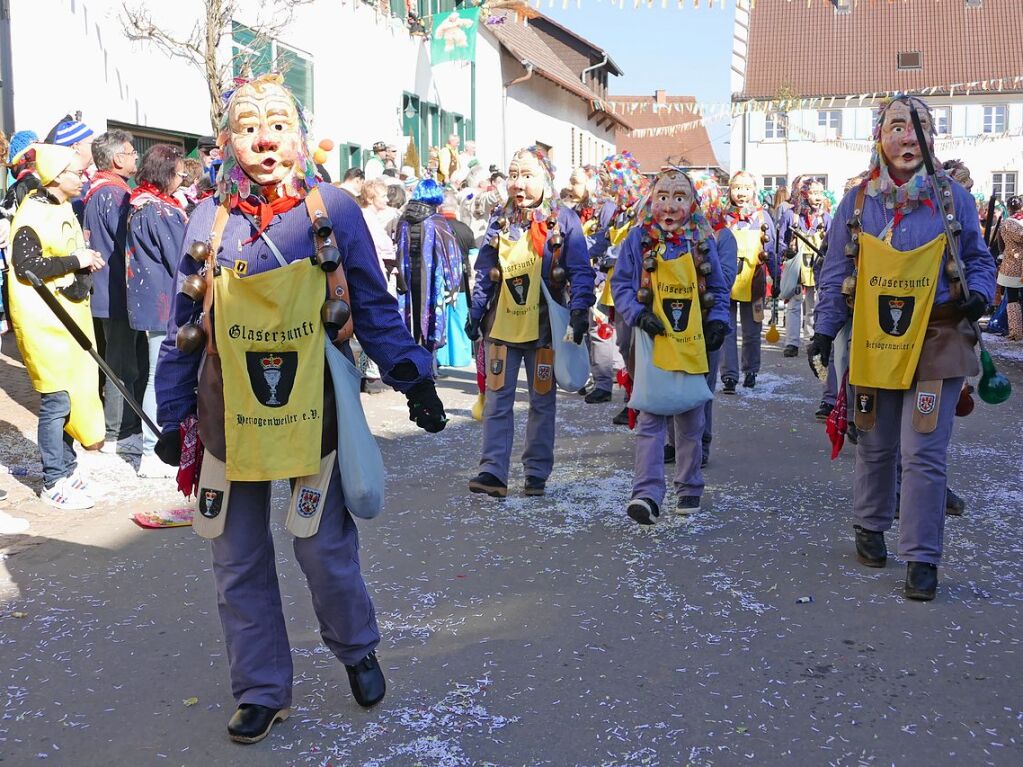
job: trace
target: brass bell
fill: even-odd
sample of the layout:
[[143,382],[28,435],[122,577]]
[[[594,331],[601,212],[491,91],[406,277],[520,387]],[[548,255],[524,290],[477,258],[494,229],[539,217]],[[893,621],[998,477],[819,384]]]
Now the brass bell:
[[959,235],[962,231],[962,226],[958,220],[952,220],[949,225],[949,228],[953,235]]
[[706,240],[702,240],[698,245],[697,249],[700,254],[704,256],[708,255],[711,249],[710,243]]
[[700,304],[702,310],[706,311],[712,308],[715,303],[715,295],[707,290],[700,295]]
[[554,283],[559,284],[563,284],[567,278],[567,273],[563,266],[557,265],[552,268],[551,273],[551,278]]
[[316,236],[321,239],[325,239],[331,236],[333,229],[332,223],[330,219],[320,211],[315,211],[314,218],[313,229]]
[[499,230],[504,231],[508,230],[508,220],[505,216],[501,216],[496,220],[496,224]]
[[191,354],[201,349],[207,343],[207,335],[205,331],[199,324],[193,323],[188,323],[178,328],[175,340],[176,348],[183,353],[187,354]]
[[709,260],[701,261],[697,267],[698,274],[704,277],[710,276],[713,272],[713,264]]
[[564,239],[560,232],[555,231],[550,238],[550,243],[553,249],[561,248],[564,242]]
[[855,295],[857,280],[855,273],[844,278],[841,287],[841,293],[846,296],[851,296]]
[[643,266],[644,270],[651,273],[656,270],[657,263],[657,259],[652,256],[647,256],[643,261]]
[[189,248],[189,255],[197,262],[203,263],[208,259],[209,253],[209,246],[205,241],[193,241]]
[[847,306],[850,310],[854,310],[855,306],[855,296],[845,296],[845,301]]
[[333,341],[337,334],[347,323],[351,317],[351,309],[348,303],[339,299],[328,299],[324,303],[321,309],[321,320],[330,339]]
[[502,277],[502,272],[499,266],[493,266],[489,271],[489,278],[493,283],[497,283],[501,281]]
[[855,229],[861,229],[861,221],[859,216],[855,215],[848,220],[846,225],[850,230]]
[[950,259],[951,260],[946,261],[944,268],[947,279],[953,282],[959,282],[961,278],[959,272],[956,262]]
[[638,302],[648,306],[652,304],[653,298],[652,291],[648,288],[642,287],[638,289],[636,296]]
[[767,253],[762,250],[758,253],[758,261],[762,264],[767,262],[768,258]]
[[321,269],[325,272],[332,272],[336,270],[340,264],[341,256],[340,251],[335,247],[331,245],[325,245],[318,250],[316,255],[317,261]]
[[857,258],[859,251],[858,239],[852,239],[845,245],[844,252],[845,256],[849,258]]
[[182,285],[181,292],[196,302],[202,301],[206,292],[206,281],[199,274],[192,274],[185,278]]

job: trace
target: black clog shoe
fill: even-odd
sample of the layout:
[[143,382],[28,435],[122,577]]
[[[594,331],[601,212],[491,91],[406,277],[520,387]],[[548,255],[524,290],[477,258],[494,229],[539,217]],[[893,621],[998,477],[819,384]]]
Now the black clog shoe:
[[369,708],[377,704],[384,698],[386,690],[386,682],[379,664],[374,653],[370,653],[355,665],[345,665],[352,692],[358,704],[365,708]]
[[251,744],[263,740],[268,734],[275,723],[286,720],[290,715],[290,708],[279,709],[255,704],[241,703],[227,725],[229,737],[233,741],[244,744]]

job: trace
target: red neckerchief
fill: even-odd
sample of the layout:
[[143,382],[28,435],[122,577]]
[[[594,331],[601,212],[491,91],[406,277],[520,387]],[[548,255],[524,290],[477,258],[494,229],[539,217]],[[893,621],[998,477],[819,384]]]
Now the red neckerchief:
[[534,220],[531,224],[529,232],[530,239],[536,254],[542,257],[547,240],[548,228],[546,219],[539,221]]
[[170,195],[164,193],[154,185],[148,182],[143,182],[134,190],[133,190],[129,199],[130,204],[135,204],[140,197],[149,196],[161,201],[175,208],[184,211],[183,207],[177,199]]
[[100,189],[109,185],[115,186],[125,192],[130,193],[130,188],[124,178],[113,171],[105,170],[100,170],[93,176],[90,188],[83,201],[87,203],[93,194]]
[[595,211],[595,207],[592,205],[587,205],[580,208],[578,212],[578,216],[581,224],[584,224],[594,217]]
[[297,197],[281,196],[268,203],[264,200],[253,197],[246,200],[238,199],[233,207],[237,207],[242,212],[257,219],[258,223],[256,234],[242,244],[249,244],[255,241],[269,226],[274,216],[285,213],[296,207],[302,201]]

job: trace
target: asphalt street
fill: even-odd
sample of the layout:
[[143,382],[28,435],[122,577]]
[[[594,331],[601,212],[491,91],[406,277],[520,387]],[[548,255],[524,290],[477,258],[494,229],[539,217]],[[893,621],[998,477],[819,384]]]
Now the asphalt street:
[[[472,370],[452,371],[440,385],[453,422],[438,436],[418,432],[409,424],[403,397],[391,392],[364,399],[389,471],[386,509],[377,520],[359,523],[363,571],[375,600],[383,638],[378,653],[388,679],[389,694],[377,708],[364,712],[351,699],[344,669],[321,644],[307,589],[284,530],[285,485],[277,485],[274,502],[278,565],[295,664],[295,714],[257,746],[229,743],[224,729],[233,709],[207,544],[186,528],[143,532],[128,517],[146,505],[181,506],[166,484],[141,486],[126,463],[115,458],[89,458],[106,491],[97,510],[60,516],[33,501],[32,419],[19,431],[6,428],[6,464],[26,463],[7,511],[33,521],[28,534],[0,539],[5,554],[0,564],[0,763],[15,765],[346,765],[452,767],[475,765],[1018,765],[1023,763],[1023,567],[1020,426],[1023,409],[1023,356],[998,341],[995,356],[1017,388],[1013,400],[957,420],[951,460],[953,485],[969,504],[966,516],[948,519],[939,596],[933,603],[909,603],[900,595],[905,565],[893,557],[885,570],[863,569],[854,559],[850,516],[852,447],[832,462],[822,426],[812,418],[821,392],[802,359],[784,359],[777,348],[768,349],[757,389],[716,398],[716,433],[702,511],[690,520],[672,515],[653,530],[640,530],[624,514],[632,476],[632,435],[610,421],[622,404],[587,405],[575,394],[559,394],[556,464],[545,498],[523,498],[521,466],[514,466],[507,501],[472,496],[465,490],[478,458],[481,426],[468,417],[476,386]],[[525,396],[521,396],[515,457],[521,452]]]

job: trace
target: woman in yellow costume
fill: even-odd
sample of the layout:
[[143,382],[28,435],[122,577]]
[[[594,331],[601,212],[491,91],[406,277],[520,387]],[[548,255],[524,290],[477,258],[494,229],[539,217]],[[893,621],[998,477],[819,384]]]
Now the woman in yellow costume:
[[94,340],[89,297],[92,285],[91,273],[103,267],[103,257],[88,248],[70,202],[80,194],[83,184],[83,163],[73,148],[41,144],[36,146],[36,171],[42,186],[25,198],[13,220],[11,236],[12,265],[15,278],[10,281],[10,306],[19,348],[33,385],[40,394],[38,438],[43,470],[43,488],[39,497],[53,507],[70,510],[93,507],[87,480],[78,468],[73,444],[76,440],[88,448],[99,448],[104,440],[105,428],[102,405],[98,396],[99,368],[36,293],[25,276],[30,272],[41,280],[87,336]]

